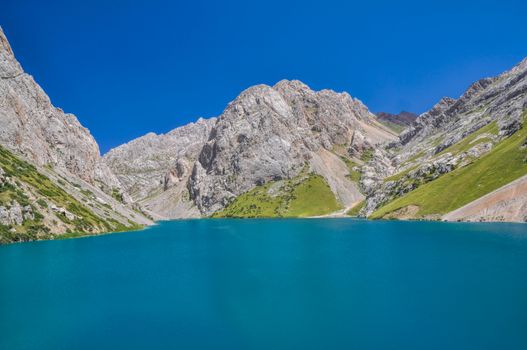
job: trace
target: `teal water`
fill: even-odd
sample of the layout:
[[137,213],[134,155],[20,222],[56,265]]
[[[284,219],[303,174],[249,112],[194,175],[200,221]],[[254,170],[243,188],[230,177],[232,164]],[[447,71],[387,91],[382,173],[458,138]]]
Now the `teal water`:
[[527,349],[527,226],[518,224],[458,224],[454,223],[370,221],[347,219],[286,220],[197,220],[165,222],[143,231],[77,239],[18,244],[0,247],[0,349],[392,349]]

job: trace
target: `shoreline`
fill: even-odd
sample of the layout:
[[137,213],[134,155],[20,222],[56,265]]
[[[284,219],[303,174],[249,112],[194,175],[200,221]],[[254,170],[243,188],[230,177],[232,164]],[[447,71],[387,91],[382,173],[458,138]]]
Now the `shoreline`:
[[442,220],[410,219],[372,219],[354,216],[328,214],[321,216],[295,217],[264,217],[244,218],[240,217],[220,218],[212,218],[208,217],[198,218],[186,218],[166,219],[154,221],[153,224],[147,225],[140,228],[122,231],[111,231],[94,234],[82,234],[69,236],[57,235],[56,237],[49,239],[42,239],[27,241],[10,242],[4,244],[0,244],[0,248],[7,245],[41,242],[87,238],[118,234],[123,234],[133,232],[138,232],[147,230],[153,227],[158,226],[163,222],[178,221],[205,220],[209,219],[214,220],[298,220],[307,219],[311,220],[338,219],[344,219],[377,222],[429,222],[451,224],[517,224],[521,225],[527,224],[527,222],[515,221],[464,221]]

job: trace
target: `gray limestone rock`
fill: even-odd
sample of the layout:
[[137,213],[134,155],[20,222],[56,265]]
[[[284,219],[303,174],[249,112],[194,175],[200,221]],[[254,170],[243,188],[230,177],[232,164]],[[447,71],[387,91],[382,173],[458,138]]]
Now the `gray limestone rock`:
[[24,156],[31,161],[39,165],[50,165],[67,171],[91,183],[97,180],[102,183],[112,183],[115,179],[100,161],[100,157],[98,145],[88,130],[82,126],[74,115],[65,113],[60,109],[53,106],[49,98],[31,76],[25,73],[16,59],[10,46],[0,27],[0,126],[0,144]]
[[[358,156],[366,149],[370,149],[395,138],[394,134],[379,123],[363,104],[346,93],[338,93],[328,90],[314,91],[299,81],[282,80],[274,86],[258,85],[245,90],[233,101],[217,119],[200,120],[162,135],[148,134],[110,151],[103,158],[130,194],[148,208],[154,208],[163,217],[182,217],[194,215],[207,215],[226,206],[234,197],[268,181],[294,177],[306,166],[325,177],[339,199],[346,203],[357,200],[358,189],[354,190],[340,178],[341,169],[346,167],[338,157],[334,158],[323,151],[332,153],[335,147],[350,149]],[[179,209],[174,208],[174,203],[160,203],[161,197],[178,202]]]
[[[375,118],[360,101],[352,98],[346,93],[338,93],[328,90],[315,92],[301,82],[282,80],[273,87],[260,85],[249,88],[230,104],[219,118],[200,154],[199,161],[195,163],[192,175],[189,180],[189,188],[191,196],[202,213],[207,215],[224,207],[236,196],[270,180],[286,179],[295,176],[306,166],[319,169],[315,160],[320,150],[332,151],[336,146],[361,150],[395,138],[393,135],[377,122]],[[327,174],[319,170],[329,183],[332,169],[327,169]]]

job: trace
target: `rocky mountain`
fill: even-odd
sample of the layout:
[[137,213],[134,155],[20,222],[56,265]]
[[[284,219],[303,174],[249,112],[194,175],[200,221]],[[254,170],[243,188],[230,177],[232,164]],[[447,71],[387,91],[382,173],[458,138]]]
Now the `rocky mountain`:
[[195,165],[189,183],[191,197],[203,214],[210,214],[226,206],[234,197],[270,180],[288,179],[298,175],[306,164],[316,173],[324,177],[340,201],[346,206],[358,200],[361,195],[353,182],[336,178],[332,163],[342,163],[336,150],[340,147],[345,155],[358,158],[367,150],[373,150],[377,145],[393,139],[393,135],[380,125],[363,104],[346,93],[341,94],[326,90],[315,92],[299,81],[281,81],[273,87],[260,85],[248,89],[232,102],[218,119],[210,139],[204,147]]
[[[162,218],[210,216],[237,216],[241,217],[341,215],[347,213],[375,218],[416,218],[454,220],[523,220],[527,215],[516,191],[524,191],[524,186],[515,187],[509,183],[526,174],[524,113],[526,109],[526,59],[511,70],[497,77],[483,79],[473,84],[459,99],[443,98],[429,111],[417,117],[405,111],[395,116],[384,113],[376,117],[358,100],[346,94],[328,90],[314,91],[301,82],[283,80],[273,86],[259,85],[247,89],[231,102],[219,117],[184,126],[164,135],[149,134],[111,151],[104,157],[105,161],[138,202]],[[514,193],[515,199],[502,195],[499,203],[484,209],[480,198],[494,191],[501,193]],[[410,124],[397,138],[393,125],[385,125],[387,120],[397,120],[398,126]],[[477,212],[459,209],[467,205],[481,211]],[[324,197],[325,206],[318,206]],[[471,206],[473,200],[481,201]]]
[[[489,209],[493,201],[489,199],[487,209],[483,205],[487,199],[481,198],[478,203],[480,214],[473,213],[463,216],[461,210],[455,215],[449,213],[467,205],[471,202],[499,189],[527,173],[525,140],[527,136],[525,121],[527,106],[527,58],[512,69],[496,77],[482,79],[471,85],[459,99],[443,98],[429,111],[419,116],[413,124],[400,135],[399,141],[390,145],[384,162],[388,165],[377,170],[377,181],[370,181],[366,201],[361,213],[375,218],[379,217],[471,220],[477,216],[480,220],[526,220],[525,206],[520,206],[521,212],[511,216],[505,213],[512,203],[501,202],[500,206]],[[494,214],[483,214],[488,210]]]
[[352,206],[363,198],[357,182],[350,178],[350,164],[363,164],[361,157],[370,156],[382,143],[395,140],[394,133],[378,122],[373,114],[358,100],[345,93],[337,93],[330,90],[314,91],[301,82],[283,80],[274,86],[258,85],[245,90],[232,102],[218,118],[204,120],[176,129],[165,135],[149,134],[111,151],[103,158],[119,179],[139,202],[162,217],[167,218],[210,215],[225,208],[240,195],[266,183],[292,179],[304,172],[318,174],[329,187],[331,192],[344,207]]
[[151,219],[202,217],[279,217],[356,215],[373,218],[423,219],[475,221],[526,221],[527,129],[527,59],[502,75],[477,81],[458,99],[445,97],[428,111],[417,117],[409,112],[372,114],[362,102],[346,93],[329,90],[314,91],[300,81],[282,80],[273,86],[256,85],[242,92],[218,117],[200,120],[159,135],[151,133],[115,148],[101,158],[96,141],[74,116],[54,107],[45,93],[17,62],[4,34],[0,31],[0,242],[48,238],[61,234],[71,235],[131,229],[152,223]]
[[398,133],[402,132],[403,130],[411,125],[417,119],[418,115],[410,112],[404,111],[399,112],[401,113],[395,114],[383,112],[376,113],[378,120],[385,125],[389,127]]
[[159,219],[186,217],[195,217],[200,215],[198,210],[189,200],[187,185],[194,164],[198,158],[204,145],[208,140],[212,129],[216,122],[216,118],[200,119],[198,121],[173,130],[166,134],[158,135],[151,133],[109,151],[104,157],[104,161],[116,175],[126,191],[134,200],[139,202]]
[[74,115],[65,113],[52,105],[50,99],[32,77],[23,71],[0,27],[0,214],[0,241],[35,239],[68,232],[91,233],[125,229],[152,222],[141,214],[124,205],[128,198],[123,191],[119,181],[102,160],[97,143],[87,129],[82,126]]

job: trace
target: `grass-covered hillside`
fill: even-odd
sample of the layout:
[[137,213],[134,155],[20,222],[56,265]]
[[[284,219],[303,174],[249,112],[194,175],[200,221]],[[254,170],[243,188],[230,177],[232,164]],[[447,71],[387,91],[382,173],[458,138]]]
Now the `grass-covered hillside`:
[[321,175],[312,174],[302,174],[292,179],[279,181],[272,181],[257,187],[239,196],[223,210],[214,214],[213,217],[227,217],[244,218],[267,217],[304,217],[328,214],[341,209],[341,205],[336,199],[329,186]]
[[[10,242],[73,236],[111,231],[120,231],[139,228],[140,226],[114,212],[109,204],[96,201],[96,196],[90,191],[82,188],[77,184],[68,184],[67,178],[59,179],[57,183],[38,171],[36,167],[20,159],[4,148],[0,147],[0,244]],[[63,189],[66,185],[73,186],[78,192],[79,200]],[[97,214],[85,204],[89,202],[94,206],[99,206],[101,214]]]
[[[416,218],[444,214],[461,207],[484,195],[493,191],[522,176],[527,174],[527,126],[525,122],[521,129],[509,137],[501,141],[488,153],[470,163],[421,186],[405,195],[394,200],[385,205],[372,214],[370,218],[382,218],[397,217],[397,211],[409,211],[405,209],[411,208],[412,216]],[[476,142],[483,142],[475,138],[485,133],[495,134],[497,130],[494,122],[486,127],[447,149],[444,151],[454,153],[463,151]]]

